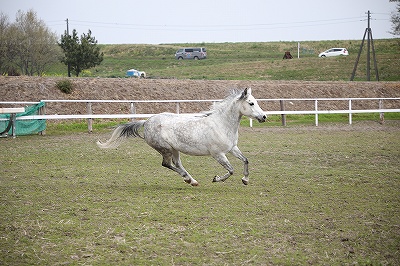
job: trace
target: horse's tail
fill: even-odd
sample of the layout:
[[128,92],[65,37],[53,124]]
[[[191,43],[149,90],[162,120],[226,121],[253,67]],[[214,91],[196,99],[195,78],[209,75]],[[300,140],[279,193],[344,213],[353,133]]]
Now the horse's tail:
[[139,133],[139,129],[143,126],[146,121],[137,121],[133,122],[121,125],[114,130],[110,139],[104,143],[97,141],[97,143],[98,147],[103,148],[115,148],[119,146],[122,142],[125,139],[129,137],[139,137],[143,139],[145,139]]

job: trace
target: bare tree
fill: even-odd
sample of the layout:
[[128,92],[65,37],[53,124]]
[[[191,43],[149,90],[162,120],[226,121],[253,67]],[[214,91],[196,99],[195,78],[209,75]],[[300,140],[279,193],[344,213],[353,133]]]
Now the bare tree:
[[2,13],[0,13],[0,74],[8,73],[9,69],[8,50],[8,30],[10,26],[9,20],[8,16]]
[[390,0],[390,2],[398,2],[396,7],[396,11],[392,12],[391,18],[392,26],[392,30],[390,33],[393,35],[400,35],[400,0]]
[[0,61],[5,60],[8,68],[18,68],[23,75],[42,75],[46,67],[51,64],[57,62],[60,55],[60,50],[57,44],[57,39],[56,34],[50,31],[42,20],[38,19],[36,14],[32,9],[26,13],[20,10],[17,13],[15,22],[11,24],[6,23],[4,16],[0,17],[5,21],[0,26],[4,25],[4,36],[2,33],[2,43],[0,47],[6,51],[4,56],[0,51]]

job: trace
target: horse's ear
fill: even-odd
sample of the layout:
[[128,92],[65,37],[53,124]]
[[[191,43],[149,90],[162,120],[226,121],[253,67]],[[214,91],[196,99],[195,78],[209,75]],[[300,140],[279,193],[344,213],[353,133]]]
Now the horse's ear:
[[248,90],[246,87],[242,93],[242,96],[241,94],[239,100],[241,100],[246,99],[247,95],[247,90]]
[[251,96],[251,88],[245,88],[244,91],[243,91],[241,96],[240,99],[244,99],[248,97],[250,94]]

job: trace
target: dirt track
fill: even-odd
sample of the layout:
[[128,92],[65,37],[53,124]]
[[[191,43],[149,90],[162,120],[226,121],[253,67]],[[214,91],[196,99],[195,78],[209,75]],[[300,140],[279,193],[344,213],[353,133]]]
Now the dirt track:
[[[65,94],[56,88],[56,82],[64,78],[30,77],[0,77],[0,101],[38,101],[46,99],[75,99],[126,100],[171,100],[178,99],[182,100],[203,99],[220,99],[225,97],[231,89],[251,87],[256,98],[261,99],[294,98],[342,98],[349,97],[362,98],[385,97],[400,97],[400,82],[319,82],[297,81],[252,81],[245,80],[237,81],[201,80],[151,79],[140,79],[126,78],[122,79],[100,78],[70,78],[74,86],[73,94]],[[86,112],[85,104],[63,104],[49,103],[46,107],[46,114],[80,114]],[[92,108],[95,113],[130,113],[130,105],[126,104],[98,104]],[[157,113],[166,111],[175,112],[175,104],[152,104],[137,104],[137,113]],[[207,110],[209,103],[201,104],[181,104],[181,112],[194,112]],[[303,108],[313,109],[313,103],[295,102],[286,105],[286,110],[296,110]],[[365,101],[352,108],[378,108],[377,103]],[[334,101],[322,103],[321,109],[330,109],[338,107],[339,103]],[[276,103],[263,103],[262,108],[266,110],[277,110],[280,106]],[[386,101],[385,108],[393,107],[397,103]],[[347,108],[344,103],[340,107]]]

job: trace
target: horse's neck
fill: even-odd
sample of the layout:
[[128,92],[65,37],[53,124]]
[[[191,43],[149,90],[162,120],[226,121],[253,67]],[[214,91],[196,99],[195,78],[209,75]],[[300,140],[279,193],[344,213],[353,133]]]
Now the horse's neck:
[[221,125],[221,130],[223,130],[229,135],[237,135],[240,122],[242,116],[233,106],[232,109],[220,112],[217,119],[219,119],[219,123],[217,124]]

